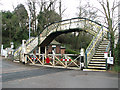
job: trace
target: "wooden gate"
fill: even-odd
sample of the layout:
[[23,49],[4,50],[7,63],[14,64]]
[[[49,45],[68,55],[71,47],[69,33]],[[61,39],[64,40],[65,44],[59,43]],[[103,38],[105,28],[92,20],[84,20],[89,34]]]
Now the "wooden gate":
[[36,55],[32,53],[33,54],[28,54],[30,55],[26,54],[25,57],[26,64],[27,63],[31,65],[43,66],[48,67],[61,68],[76,69],[81,69],[80,59],[80,55],[76,54],[61,54],[63,55],[59,54],[49,54],[47,55],[43,54],[39,54],[37,53]]

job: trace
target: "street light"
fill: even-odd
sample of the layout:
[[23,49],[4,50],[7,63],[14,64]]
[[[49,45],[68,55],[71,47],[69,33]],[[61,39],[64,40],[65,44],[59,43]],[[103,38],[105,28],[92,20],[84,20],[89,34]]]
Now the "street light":
[[[31,28],[31,14],[29,15],[29,40],[30,40],[30,28]],[[31,12],[30,12],[31,13]]]

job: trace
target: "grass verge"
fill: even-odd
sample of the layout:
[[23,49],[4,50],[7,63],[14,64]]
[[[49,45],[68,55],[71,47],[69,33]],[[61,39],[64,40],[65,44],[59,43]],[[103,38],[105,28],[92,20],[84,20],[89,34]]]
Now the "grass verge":
[[120,66],[118,65],[116,65],[112,67],[112,71],[116,72],[120,72]]

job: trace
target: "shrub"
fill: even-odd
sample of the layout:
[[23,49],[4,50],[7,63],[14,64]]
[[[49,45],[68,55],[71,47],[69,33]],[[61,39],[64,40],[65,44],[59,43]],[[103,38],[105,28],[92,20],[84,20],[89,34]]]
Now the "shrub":
[[120,43],[118,43],[116,48],[115,51],[115,63],[116,65],[120,65]]
[[79,54],[79,52],[69,49],[67,49],[64,51],[68,54]]

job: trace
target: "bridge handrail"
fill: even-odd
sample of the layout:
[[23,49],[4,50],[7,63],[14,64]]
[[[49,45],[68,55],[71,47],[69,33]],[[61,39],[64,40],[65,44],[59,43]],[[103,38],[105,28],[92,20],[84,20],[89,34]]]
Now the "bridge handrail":
[[[81,27],[84,27],[86,25],[86,23],[88,21],[90,25],[90,22],[95,24],[95,25],[101,26],[101,24],[98,23],[99,23],[86,18],[81,18],[81,17],[78,17],[78,18],[72,18],[72,19],[62,20],[62,21],[54,22],[54,23],[49,24],[48,26],[47,25],[43,32],[39,33],[42,34],[42,36],[46,36],[50,34],[51,30],[53,31],[54,29],[56,31],[58,30],[59,31],[60,29],[63,28],[63,27],[66,28],[67,27],[68,30],[71,27],[71,24],[74,24],[75,23],[75,24],[79,24],[82,21],[84,25],[84,26]],[[68,26],[65,24],[70,23]],[[66,21],[70,21],[66,23]],[[95,29],[91,31],[94,31],[96,33],[95,31],[94,31]],[[61,27],[61,26],[63,26]],[[104,26],[106,28],[105,26]],[[77,21],[76,21],[77,20]],[[90,22],[89,22],[90,21]],[[81,24],[80,25],[81,25]],[[56,29],[56,30],[55,29]]]
[[[91,20],[87,18],[79,17],[75,17],[77,18],[73,18],[64,20],[56,21],[47,25],[46,26],[43,30],[43,31],[48,27],[52,25],[52,24],[64,22],[65,21],[69,21],[75,19],[82,19],[90,21],[95,23],[99,25],[100,26],[102,26],[108,29],[109,28],[95,21]],[[43,32],[38,33],[41,34]]]

